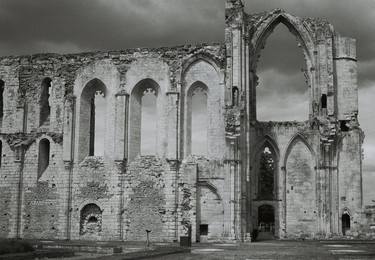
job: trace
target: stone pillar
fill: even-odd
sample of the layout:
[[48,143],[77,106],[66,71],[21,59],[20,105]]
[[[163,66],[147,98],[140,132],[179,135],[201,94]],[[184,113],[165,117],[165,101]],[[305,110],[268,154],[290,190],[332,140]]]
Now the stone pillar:
[[[226,19],[225,38],[227,55],[226,96],[226,106],[232,106],[232,89],[237,88],[241,94],[245,92],[246,78],[245,66],[248,61],[245,57],[246,48],[244,28],[244,3],[240,0],[226,0]],[[231,237],[235,237],[237,239],[244,239],[248,220],[247,208],[246,173],[245,167],[249,164],[242,162],[241,172],[236,165],[230,165],[230,184],[232,188],[231,197],[231,204],[230,209],[234,227],[231,230]],[[232,154],[239,154],[239,146],[232,147],[227,145],[228,152]],[[242,153],[248,161],[248,145],[244,145]],[[247,137],[248,133],[246,131],[242,131],[242,141],[248,142]],[[249,122],[249,118],[247,117],[244,122]]]
[[23,210],[24,184],[23,176],[25,155],[25,150],[23,146],[20,146],[15,148],[16,156],[15,164],[17,165],[18,177],[17,198],[17,206],[16,227],[16,238],[20,239],[21,238],[23,237],[22,233],[22,229],[23,225],[22,220],[23,220],[22,215]]
[[179,106],[179,92],[167,92],[167,110],[168,130],[167,128],[168,136],[168,141],[167,158],[173,160],[178,159],[179,156],[178,143],[179,136],[178,136]]
[[352,115],[358,113],[358,93],[357,70],[356,43],[355,39],[343,37],[338,35],[334,36],[334,47],[335,51],[334,60],[336,77],[337,93],[337,104],[338,120],[350,120]]
[[126,149],[127,140],[128,110],[128,106],[129,94],[121,92],[115,95],[116,99],[115,114],[115,156],[114,154],[115,161],[121,161],[125,158],[127,158]]
[[71,239],[71,233],[72,195],[73,169],[74,165],[75,129],[75,112],[76,98],[73,96],[69,96],[65,101],[64,108],[65,114],[64,112],[63,132],[64,130],[63,141],[63,151],[64,171],[64,175],[67,176],[66,182],[67,180],[66,192],[67,196],[66,200],[66,239],[69,240]]

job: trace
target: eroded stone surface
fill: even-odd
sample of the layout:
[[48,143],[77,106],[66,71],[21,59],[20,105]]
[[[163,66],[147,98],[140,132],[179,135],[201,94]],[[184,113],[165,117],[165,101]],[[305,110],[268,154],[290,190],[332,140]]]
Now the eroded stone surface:
[[[51,239],[132,240],[145,240],[147,229],[153,241],[173,241],[190,234],[193,241],[247,240],[259,229],[271,230],[277,238],[374,238],[374,211],[371,207],[363,208],[362,177],[361,167],[363,134],[358,122],[358,90],[355,40],[339,35],[326,20],[296,17],[280,10],[255,14],[245,14],[241,0],[227,0],[225,42],[217,44],[203,44],[161,48],[145,48],[116,51],[61,55],[57,54],[44,54],[0,58],[0,78],[4,83],[3,103],[4,111],[1,119],[0,218],[0,236]],[[306,65],[306,81],[313,93],[309,117],[305,122],[257,122],[256,114],[257,63],[266,40],[278,23],[284,23],[297,38],[305,55]],[[198,83],[204,87],[207,98],[207,153],[203,155],[192,155],[191,90]],[[156,97],[157,122],[155,155],[147,156],[141,155],[141,100],[143,93],[151,88]],[[104,95],[106,107],[104,151],[101,157],[90,153],[90,127],[92,88]],[[266,146],[273,152],[273,194],[259,196],[259,159]],[[49,165],[38,178],[40,145],[48,140]],[[344,214],[350,215],[350,229],[343,235],[342,222]],[[273,215],[262,223],[261,208],[274,209]],[[51,84],[48,96],[45,83]]]

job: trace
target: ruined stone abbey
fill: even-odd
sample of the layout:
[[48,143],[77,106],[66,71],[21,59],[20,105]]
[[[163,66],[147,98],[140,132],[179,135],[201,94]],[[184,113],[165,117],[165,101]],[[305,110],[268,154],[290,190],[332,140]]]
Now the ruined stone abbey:
[[[356,43],[354,39],[341,36],[327,20],[297,17],[280,10],[255,14],[245,14],[242,0],[226,0],[225,42],[162,48],[145,48],[78,54],[43,54],[0,58],[0,237],[44,239],[144,241],[147,228],[153,241],[177,241],[191,231],[192,241],[246,241],[259,232],[269,232],[279,239],[346,237],[364,234],[369,225],[363,206],[362,181],[362,144],[365,136],[358,123],[358,97]],[[306,68],[304,72],[309,92],[309,116],[304,122],[259,122],[256,114],[257,64],[267,38],[279,23],[284,24],[297,39],[305,58]],[[207,120],[204,142],[196,142],[194,98],[200,95],[204,103]],[[146,138],[142,129],[143,99],[152,99],[155,131]],[[153,152],[143,153],[142,144],[145,138],[152,139]],[[95,126],[96,114],[105,113],[101,121],[103,128],[99,134]],[[98,135],[103,144],[99,154]]]

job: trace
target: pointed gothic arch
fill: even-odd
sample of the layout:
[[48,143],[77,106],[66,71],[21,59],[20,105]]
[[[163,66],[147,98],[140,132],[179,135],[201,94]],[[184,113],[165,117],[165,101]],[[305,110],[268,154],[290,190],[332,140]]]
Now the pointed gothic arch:
[[281,164],[285,167],[286,166],[286,162],[291,151],[294,145],[299,141],[300,141],[307,147],[311,154],[314,159],[314,163],[316,167],[317,164],[316,159],[316,153],[312,147],[308,142],[306,138],[300,133],[296,133],[290,140],[287,145],[284,153],[283,160],[283,164]]
[[278,145],[274,139],[269,135],[265,135],[261,141],[257,144],[255,149],[255,153],[253,153],[252,160],[253,161],[256,156],[262,149],[265,145],[267,145],[271,146],[274,151],[277,158],[279,161],[280,156],[280,152],[278,146]]
[[[302,22],[298,21],[299,18],[293,16],[288,14],[281,10],[276,10],[273,15],[261,21],[262,26],[257,26],[258,30],[254,33],[251,41],[254,48],[254,57],[258,57],[268,38],[272,34],[274,29],[280,24],[284,24],[289,30],[297,39],[303,49],[308,69],[314,66],[314,56],[315,44],[308,29],[304,26]],[[257,60],[253,60],[252,68],[256,68]]]
[[205,62],[211,65],[215,70],[218,73],[219,77],[222,73],[222,65],[220,61],[212,55],[208,53],[202,52],[201,52],[190,57],[183,61],[181,72],[181,78],[184,78],[184,76],[189,69],[195,64],[201,61]]
[[320,102],[320,100],[316,100],[315,93],[319,92],[315,77],[316,71],[315,67],[316,59],[316,43],[313,39],[312,32],[310,32],[308,27],[303,19],[288,14],[281,10],[275,10],[268,16],[262,19],[254,26],[255,30],[251,35],[250,42],[250,70],[251,72],[250,89],[252,89],[255,100],[252,105],[253,108],[251,114],[251,118],[258,119],[257,110],[257,92],[256,87],[259,82],[257,74],[257,68],[262,52],[267,40],[274,30],[277,27],[281,24],[287,27],[292,35],[296,37],[298,44],[301,48],[304,60],[304,68],[302,71],[306,85],[306,90],[308,90],[308,106],[306,110],[307,114],[307,119],[317,112],[315,111],[313,106],[316,102]]

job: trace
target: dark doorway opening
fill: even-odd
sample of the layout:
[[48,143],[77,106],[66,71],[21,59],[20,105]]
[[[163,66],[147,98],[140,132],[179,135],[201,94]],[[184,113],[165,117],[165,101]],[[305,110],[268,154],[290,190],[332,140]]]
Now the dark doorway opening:
[[208,234],[208,225],[206,224],[201,224],[200,227],[200,235],[207,236]]
[[346,235],[347,231],[351,230],[350,229],[350,218],[349,214],[345,213],[342,216],[342,231],[343,235]]
[[274,209],[272,206],[268,205],[263,205],[259,207],[258,214],[258,231],[261,232],[270,232],[274,233],[274,226],[275,222]]
[[257,236],[255,239],[259,241],[266,240],[272,240],[274,239],[275,229],[275,216],[274,207],[270,205],[263,205],[258,208],[258,225]]

